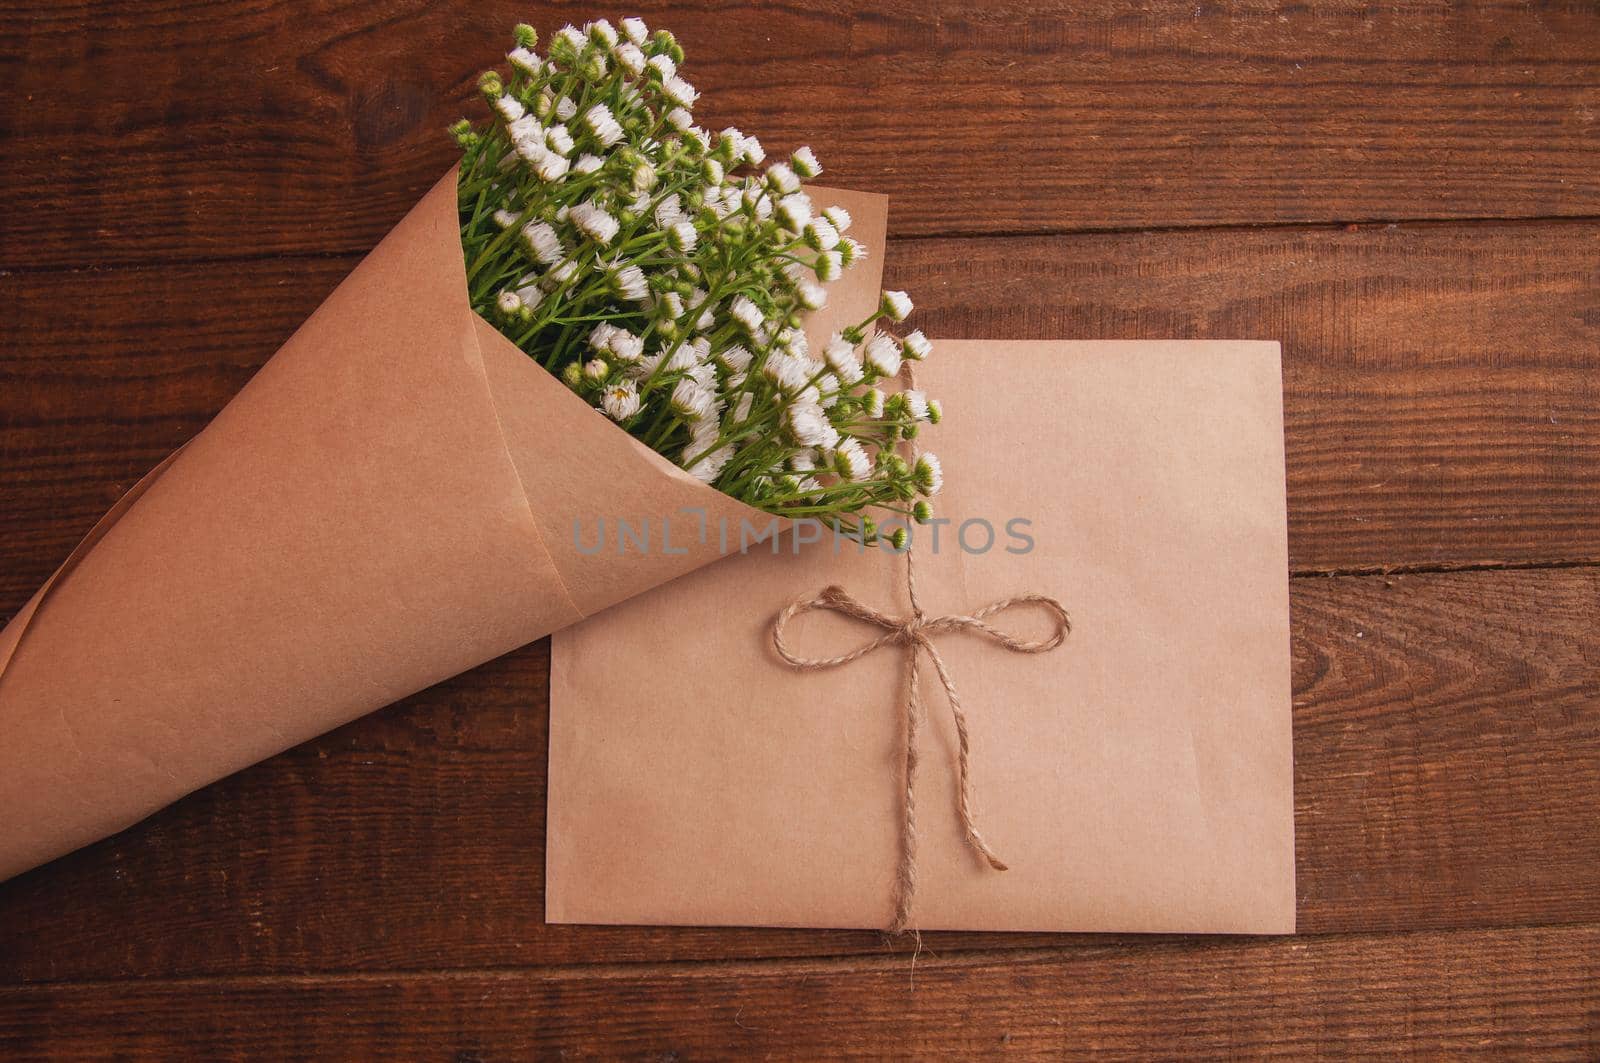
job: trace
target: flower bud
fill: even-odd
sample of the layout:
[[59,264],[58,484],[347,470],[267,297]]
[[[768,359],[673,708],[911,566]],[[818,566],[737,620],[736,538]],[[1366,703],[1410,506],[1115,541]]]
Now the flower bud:
[[897,322],[904,321],[910,314],[913,308],[912,300],[905,291],[885,290],[882,295],[880,309],[883,315]]

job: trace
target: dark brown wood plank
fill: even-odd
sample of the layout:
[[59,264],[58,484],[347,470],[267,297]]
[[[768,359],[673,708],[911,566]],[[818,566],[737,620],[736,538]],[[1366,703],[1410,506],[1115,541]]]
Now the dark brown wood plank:
[[[1100,235],[1021,239],[908,240],[890,244],[889,281],[913,290],[921,307],[917,320],[933,335],[980,337],[1277,338],[1284,342],[1291,564],[1298,571],[1600,560],[1600,309],[1600,224],[1579,222]],[[352,266],[353,257],[0,276],[0,486],[0,616],[18,607],[124,488],[204,425]]]
[[[674,29],[691,52],[686,74],[707,94],[699,114],[711,129],[733,121],[783,151],[808,142],[820,151],[835,181],[896,196],[896,233],[1039,232],[1093,228],[1410,218],[1538,217],[1600,214],[1600,128],[1595,121],[1600,25],[1590,4],[1377,5],[1350,0],[1324,4],[1270,3],[1228,8],[1173,1],[1093,5],[862,0],[822,6],[768,0],[731,6],[649,5],[651,22]],[[0,4],[0,125],[8,139],[0,159],[1,267],[139,262],[369,248],[450,164],[453,150],[441,129],[467,109],[476,72],[500,59],[512,22],[531,18],[544,31],[593,14],[589,5],[425,0],[151,4],[119,0],[89,9],[28,0]]]
[[[874,933],[547,926],[542,922],[547,643],[539,643],[207,789],[127,833],[0,886],[0,982],[132,977],[137,975],[452,968],[906,952]],[[1600,568],[1303,579],[1292,581],[1299,923],[1306,934],[1600,920],[1600,819],[1594,815],[1600,763]],[[935,953],[1062,944],[1091,949],[1103,940],[1044,935],[938,934],[926,939]]]
[[1296,571],[1369,570],[1417,566],[1600,560],[1600,234],[1600,224],[1397,226],[1201,234],[1126,234],[1016,240],[909,241],[890,248],[889,280],[920,297],[929,334],[965,337],[1202,338],[1277,339],[1283,344],[1291,565]]
[[1013,955],[921,956],[846,962],[663,966],[642,972],[579,970],[166,982],[155,980],[108,985],[0,988],[0,1045],[12,1059],[310,1059],[591,1057],[669,1059],[716,1057],[817,1059],[863,1056],[976,1058],[1003,1053],[1032,1058],[1205,1058],[1489,1054],[1495,1058],[1592,1059],[1600,1049],[1600,927],[1582,927],[1266,941],[1213,939]]

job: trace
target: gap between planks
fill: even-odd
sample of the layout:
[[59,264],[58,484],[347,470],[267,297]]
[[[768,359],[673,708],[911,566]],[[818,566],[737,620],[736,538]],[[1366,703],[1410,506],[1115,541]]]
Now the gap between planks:
[[112,978],[43,980],[0,983],[0,1000],[7,995],[63,989],[113,988],[128,985],[175,987],[229,984],[244,987],[312,988],[333,983],[357,985],[484,980],[514,981],[534,977],[544,982],[645,980],[650,978],[691,979],[709,975],[748,977],[803,977],[905,970],[963,970],[1001,965],[1019,967],[1088,960],[1131,952],[1196,954],[1233,950],[1303,950],[1321,944],[1353,944],[1471,937],[1489,940],[1545,931],[1583,933],[1600,931],[1600,921],[1517,923],[1484,928],[1470,927],[1280,935],[1130,935],[1119,941],[950,950],[942,953],[926,944],[880,955],[856,954],[628,962],[341,970],[251,974],[133,975]]
[[[1402,227],[1436,230],[1454,228],[1500,228],[1536,225],[1576,225],[1600,223],[1600,214],[1444,218],[1359,218],[1343,220],[1141,226],[1116,226],[1029,230],[961,231],[888,236],[888,245],[960,241],[1064,239],[1121,235],[1211,235],[1223,233],[1309,233]],[[363,258],[371,249],[352,249],[235,255],[167,257],[147,264],[124,263],[35,266],[24,264],[0,264],[0,278],[11,276],[43,276],[83,273],[157,272],[162,270],[275,261],[332,261]]]

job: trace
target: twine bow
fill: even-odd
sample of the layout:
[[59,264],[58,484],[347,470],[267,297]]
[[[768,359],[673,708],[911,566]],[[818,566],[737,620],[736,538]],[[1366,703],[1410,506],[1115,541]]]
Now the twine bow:
[[[899,859],[894,890],[895,914],[889,930],[897,934],[907,928],[916,886],[915,778],[918,764],[918,730],[923,713],[919,694],[920,658],[926,653],[945,691],[958,736],[959,782],[957,808],[967,844],[989,867],[1001,872],[1008,868],[989,847],[973,822],[970,771],[970,743],[966,718],[954,682],[932,636],[944,632],[964,631],[985,636],[1016,653],[1044,653],[1061,645],[1070,631],[1070,618],[1059,601],[1046,595],[1024,594],[997,601],[970,614],[927,617],[918,600],[911,551],[906,552],[908,598],[912,607],[910,617],[892,617],[862,604],[838,586],[829,586],[813,598],[796,600],[778,614],[771,629],[775,651],[790,665],[805,672],[843,666],[886,646],[903,644],[907,649],[907,695],[905,705],[904,787]],[[849,652],[835,657],[811,658],[798,655],[787,644],[784,631],[791,620],[804,613],[823,608],[883,629],[885,633]],[[989,617],[1022,605],[1039,605],[1051,614],[1055,630],[1051,636],[1038,642],[1021,639],[986,622]]]

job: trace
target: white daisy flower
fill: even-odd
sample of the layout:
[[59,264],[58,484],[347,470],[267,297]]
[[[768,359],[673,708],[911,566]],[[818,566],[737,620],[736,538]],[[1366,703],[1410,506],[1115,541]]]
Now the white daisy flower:
[[841,260],[844,266],[848,267],[865,260],[868,256],[867,248],[862,244],[852,238],[845,237],[841,242],[839,250],[841,255]]
[[618,39],[617,32],[607,20],[602,18],[590,23],[587,27],[590,37],[600,44],[608,48],[616,46]]
[[573,278],[577,271],[577,263],[573,260],[567,259],[551,269],[545,278],[547,287],[552,287],[564,284]]
[[641,302],[649,298],[649,292],[647,278],[639,266],[629,265],[620,270],[614,278],[616,289],[622,298],[635,302]]
[[607,386],[602,393],[602,406],[607,415],[617,422],[625,421],[637,414],[641,407],[641,401],[635,384],[631,381],[622,381]]
[[777,194],[781,196],[793,193],[800,189],[801,183],[794,170],[786,164],[779,162],[769,167],[766,172],[766,181],[769,187]]
[[908,389],[900,393],[907,410],[916,421],[922,422],[930,420],[930,404],[925,392],[917,389]]
[[824,350],[824,360],[841,381],[847,385],[854,385],[862,379],[863,371],[855,346],[847,341],[841,334],[835,333],[830,339]]
[[831,283],[842,275],[842,265],[840,257],[837,251],[828,251],[818,256],[815,261],[814,266],[816,277],[824,283]]
[[871,460],[860,443],[852,438],[845,438],[839,442],[834,451],[834,467],[841,477],[847,480],[856,481],[863,479],[870,475],[872,468]]
[[553,151],[564,156],[569,155],[574,147],[574,142],[565,124],[556,124],[547,130],[545,136],[546,145]]
[[[675,348],[666,368],[670,371],[683,372],[698,383],[707,379],[715,381],[715,367],[703,366],[703,355],[700,342],[688,341]],[[717,400],[717,396],[713,394],[710,398]]]
[[644,71],[646,61],[642,51],[632,42],[621,45],[615,49],[614,55],[620,65],[631,75],[637,77]]
[[573,118],[577,112],[577,104],[565,95],[556,100],[553,106],[553,110],[557,119],[564,122]]
[[571,46],[574,51],[581,52],[587,44],[587,40],[584,34],[570,24],[563,27],[557,32],[556,36],[562,38]]
[[665,54],[656,54],[649,59],[647,65],[650,70],[655,72],[663,81],[676,75],[676,66],[671,57]]
[[565,257],[567,250],[553,227],[546,222],[535,222],[524,226],[521,234],[534,258],[545,266],[553,266]]
[[924,494],[931,497],[938,494],[943,485],[942,467],[936,456],[931,453],[922,453],[917,459],[913,469],[913,478]]
[[522,302],[514,291],[506,290],[499,293],[496,302],[499,310],[508,314],[514,313],[521,308]]
[[602,103],[596,103],[585,112],[583,119],[584,124],[603,147],[610,147],[624,138],[623,130],[608,107]]
[[619,230],[619,222],[604,210],[587,202],[574,204],[570,209],[569,217],[573,224],[588,237],[602,244],[609,244],[616,236]]
[[745,135],[742,139],[740,145],[740,154],[744,161],[752,166],[759,166],[765,160],[765,152],[759,140],[753,136]]
[[609,366],[603,358],[594,358],[585,363],[583,373],[589,379],[596,382],[603,381],[609,373]]
[[654,220],[659,227],[665,229],[685,219],[681,201],[677,193],[672,193],[662,199],[655,209],[654,214]]
[[683,418],[692,422],[702,421],[710,417],[714,406],[714,394],[697,382],[691,379],[679,380],[675,386],[670,399],[671,408]]
[[698,234],[693,223],[686,221],[681,221],[672,225],[667,229],[668,241],[674,250],[681,254],[688,254],[693,251],[698,241]]
[[782,391],[788,394],[797,394],[807,387],[813,374],[809,362],[784,351],[772,351],[763,362],[761,368],[762,375],[771,381]]
[[809,146],[803,146],[795,151],[791,157],[794,170],[802,177],[809,180],[814,178],[822,172],[822,166]]
[[743,295],[735,296],[730,306],[730,313],[734,318],[745,330],[753,335],[760,330],[764,330],[765,317],[761,310],[747,297]]
[[885,402],[885,393],[878,389],[872,388],[864,392],[861,397],[863,406],[863,411],[869,418],[876,419],[883,417]]
[[581,155],[572,166],[573,172],[580,174],[588,174],[599,170],[604,164],[604,159],[595,155],[586,153]]
[[776,209],[778,219],[790,232],[801,233],[811,219],[811,202],[809,197],[803,193],[796,193],[783,197],[778,203]]
[[806,225],[804,234],[807,244],[818,251],[830,251],[839,245],[840,237],[834,226],[823,217],[815,217]]
[[723,349],[717,356],[718,362],[731,373],[742,373],[747,370],[753,359],[752,353],[744,346],[736,344]]
[[717,372],[715,366],[709,362],[697,362],[687,372],[688,377],[706,389],[715,397],[715,392],[717,381]]
[[546,151],[535,166],[535,170],[542,179],[548,182],[558,181],[566,175],[570,169],[570,160],[564,156],[552,151]]
[[[723,447],[705,453],[703,457],[686,468],[687,472],[701,482],[709,484],[713,482],[733,453],[732,447]],[[686,447],[684,460],[688,460],[690,449]]]
[[831,448],[837,445],[839,439],[837,431],[827,419],[825,412],[817,405],[796,402],[786,410],[785,416],[790,432],[801,446]]
[[865,363],[883,377],[893,377],[899,372],[902,362],[902,356],[899,346],[894,338],[879,332],[867,345],[865,351]]
[[543,145],[544,128],[538,120],[532,115],[523,115],[508,124],[508,133],[518,147],[525,143]]
[[797,285],[797,298],[802,307],[809,311],[815,311],[824,307],[827,302],[827,292],[821,285],[807,281]]
[[905,291],[887,290],[882,293],[881,309],[886,316],[897,322],[903,321],[909,316],[913,309],[913,302]]
[[[681,78],[674,75],[664,79],[662,86],[663,91],[667,98],[680,108],[691,108],[698,97],[698,93],[691,84]],[[685,127],[690,123],[686,121]]]
[[835,205],[824,209],[821,213],[835,229],[839,233],[843,233],[851,227],[853,220],[850,214],[845,208]]
[[646,23],[637,17],[628,17],[621,19],[622,32],[632,44],[638,46],[643,44],[649,38],[649,33]]
[[913,360],[923,360],[931,353],[932,345],[922,331],[918,328],[905,336],[902,342],[902,347],[904,355]]
[[498,97],[494,102],[494,107],[508,124],[516,121],[525,115],[525,109],[521,102],[511,95],[507,94]]
[[643,352],[644,341],[638,336],[623,328],[614,328],[609,336],[607,348],[617,359],[625,363],[632,363],[638,361]]
[[528,49],[520,46],[507,53],[507,58],[509,62],[523,72],[531,75],[540,73],[541,62],[538,56]]
[[511,211],[503,209],[498,209],[493,214],[493,219],[500,228],[505,229],[516,225],[519,219],[519,215]]

